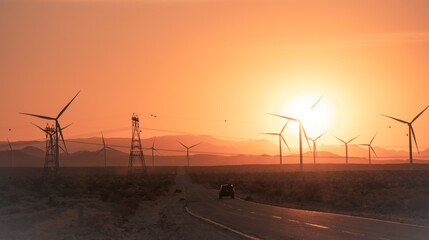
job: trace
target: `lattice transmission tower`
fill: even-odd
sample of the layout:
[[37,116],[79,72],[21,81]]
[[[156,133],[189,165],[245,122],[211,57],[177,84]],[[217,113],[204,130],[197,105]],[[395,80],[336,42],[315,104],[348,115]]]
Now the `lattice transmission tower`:
[[58,175],[59,173],[59,162],[57,156],[57,149],[62,149],[59,145],[57,148],[57,138],[58,134],[56,133],[56,129],[55,125],[49,125],[49,123],[47,123],[45,128],[42,128],[37,125],[33,123],[33,124],[45,133],[46,143],[45,142],[46,150],[45,159],[44,170],[44,174],[47,176],[54,175]]
[[[145,173],[146,169],[141,141],[140,134],[139,122],[139,118],[137,114],[133,113],[132,120],[132,130],[131,147],[129,160],[128,171],[129,173],[136,172],[137,169],[141,172]],[[136,160],[141,162],[141,168],[139,169],[135,166]]]
[[46,151],[44,169],[44,174],[47,175],[55,175],[59,173],[59,161],[57,161],[56,156],[56,149],[57,151],[56,142],[57,144],[56,137],[56,130],[53,124],[51,127],[47,122],[45,129],[44,130],[46,138]]

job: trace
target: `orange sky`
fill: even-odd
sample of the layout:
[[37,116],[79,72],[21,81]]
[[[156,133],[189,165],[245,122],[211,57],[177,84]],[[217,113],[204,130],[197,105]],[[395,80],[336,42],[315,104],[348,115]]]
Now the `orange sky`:
[[[320,104],[331,104],[335,117],[326,136],[320,140],[320,144],[339,144],[333,135],[348,139],[360,134],[358,142],[368,142],[376,131],[380,131],[374,145],[389,147],[408,147],[407,126],[380,117],[382,112],[408,121],[429,104],[428,90],[429,80],[429,2],[392,0],[380,1],[275,1],[159,0],[102,1],[71,0],[60,1],[16,0],[10,1],[0,0],[0,139],[22,140],[41,139],[44,134],[29,123],[34,122],[42,125],[44,121],[17,114],[23,112],[55,116],[79,89],[83,91],[60,120],[63,125],[73,122],[73,126],[64,131],[65,138],[95,136],[101,130],[107,132],[104,136],[130,136],[130,131],[109,131],[130,126],[132,112],[140,113],[143,127],[174,130],[198,134],[278,140],[258,133],[280,130],[284,121],[265,114],[269,112],[294,116],[289,110],[294,95],[309,92],[315,96],[325,95]],[[419,146],[429,148],[429,110],[414,125]],[[295,129],[291,126],[286,135],[292,145],[296,145]],[[144,131],[143,137],[165,134],[160,132]],[[322,132],[308,132],[314,137]],[[148,117],[153,113],[157,115],[156,119]]]

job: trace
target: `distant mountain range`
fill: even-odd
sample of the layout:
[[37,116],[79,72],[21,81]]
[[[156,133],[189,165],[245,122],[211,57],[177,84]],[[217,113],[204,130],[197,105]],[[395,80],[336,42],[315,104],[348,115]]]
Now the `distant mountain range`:
[[[204,153],[208,152],[221,153],[257,155],[265,153],[270,154],[274,154],[277,148],[275,144],[267,140],[228,141],[216,138],[206,135],[168,135],[168,136],[155,137],[155,147],[159,149],[167,149],[173,151],[162,151],[162,155],[177,155],[177,151],[182,151],[185,149],[176,141],[178,140],[186,145],[192,145],[198,143],[202,143],[193,149],[194,152]],[[68,139],[66,142],[69,153],[72,153],[80,151],[96,151],[102,148],[102,140],[98,137],[88,138]],[[129,150],[131,142],[131,138],[105,138],[106,144],[111,147],[119,151],[129,153]],[[45,141],[19,141],[11,143],[14,149],[21,149],[28,146],[36,147],[41,149],[45,147]],[[148,148],[152,146],[154,138],[149,138],[147,139],[142,139],[142,148]],[[7,142],[0,142],[0,151],[9,149]]]
[[[229,141],[205,135],[170,135],[155,138],[155,147],[160,150],[155,155],[155,165],[186,165],[186,150],[176,141],[178,140],[187,145],[192,145],[200,142],[202,143],[191,150],[190,165],[206,166],[211,165],[265,164],[279,164],[278,145],[266,140]],[[104,166],[104,154],[96,152],[102,148],[100,137],[71,139],[66,141],[69,154],[60,153],[61,166]],[[39,141],[21,141],[12,143],[14,166],[43,166],[45,157],[45,142]],[[105,138],[106,144],[116,150],[107,150],[107,166],[128,166],[129,147],[131,142],[131,138]],[[317,163],[345,163],[344,155],[344,146],[330,146],[323,145],[318,146]],[[374,147],[377,154],[381,158],[377,158],[373,155],[373,163],[406,163],[408,158],[408,152]],[[368,149],[357,145],[349,145],[349,163],[367,164]],[[9,149],[7,142],[0,142],[0,166],[12,166],[12,154]],[[293,154],[283,147],[283,163],[299,163],[298,149],[292,149]],[[416,162],[426,162],[421,159],[429,159],[429,150],[427,149],[415,156]],[[313,154],[306,146],[304,156],[304,163],[313,163]],[[151,151],[145,148],[144,152],[146,164],[152,166]],[[142,139],[142,147],[147,148],[152,146],[154,138]]]

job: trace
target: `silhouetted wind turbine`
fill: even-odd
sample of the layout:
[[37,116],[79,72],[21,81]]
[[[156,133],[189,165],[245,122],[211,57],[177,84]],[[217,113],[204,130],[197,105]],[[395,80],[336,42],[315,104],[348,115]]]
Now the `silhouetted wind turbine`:
[[8,144],[10,149],[11,155],[11,167],[14,167],[14,155],[12,146],[9,140],[10,139],[6,139],[8,140]]
[[413,136],[416,146],[417,149],[419,153],[419,151],[415,135],[412,125],[413,122],[417,120],[417,118],[421,116],[422,114],[429,106],[427,106],[424,110],[419,113],[411,122],[407,122],[403,120],[386,115],[382,114],[382,116],[384,116],[400,122],[408,125],[409,129],[409,135],[408,133],[409,139],[409,146],[410,164],[410,168],[411,170],[413,169],[412,148],[412,142],[411,135]]
[[[154,147],[155,141],[155,137],[153,140],[153,144],[151,148],[150,147],[152,154],[152,167],[154,167],[154,152],[155,150],[158,154],[159,153],[158,150]],[[189,160],[188,161],[189,163]]]
[[282,135],[283,132],[289,121],[290,120],[288,120],[282,129],[279,133],[261,133],[264,134],[271,135],[275,135],[279,137],[279,151],[280,161],[280,165],[282,165],[282,149],[281,145],[282,141],[283,139],[283,141],[289,150],[291,153],[291,151],[286,141]]
[[376,133],[371,140],[369,144],[359,144],[363,146],[368,146],[369,156],[369,164],[372,164],[371,159],[371,150],[376,156],[377,157],[378,157],[376,153],[371,144],[372,144],[373,141],[377,134],[378,133]]
[[293,118],[280,115],[268,113],[271,115],[287,119],[287,120],[294,121],[299,123],[299,140],[300,158],[300,169],[302,172],[303,168],[303,161],[302,144],[302,131],[304,134],[309,148],[311,151],[311,148],[309,144],[307,135],[305,130],[302,124],[301,120],[300,120]]
[[316,138],[315,139],[309,138],[307,138],[313,142],[313,152],[314,166],[316,163],[316,141],[323,136],[326,132],[323,133]]
[[107,166],[107,158],[106,149],[114,150],[111,147],[107,146],[106,146],[104,137],[102,132],[101,131],[103,146],[103,148],[97,151],[97,154],[101,152],[102,151],[104,151],[104,157],[105,169]]
[[35,117],[44,119],[51,120],[55,121],[56,129],[55,133],[56,149],[56,153],[55,157],[56,161],[56,167],[57,169],[56,171],[58,174],[59,170],[59,147],[59,135],[57,134],[60,134],[66,152],[67,152],[67,148],[64,140],[61,127],[58,121],[58,120],[65,111],[73,101],[78,95],[81,92],[79,91],[72,99],[60,112],[57,116],[56,118],[45,116],[33,114],[25,113],[19,113],[22,114],[27,115]]
[[[302,142],[302,132],[303,132],[306,138],[307,144],[310,150],[311,150],[311,148],[309,144],[307,135],[304,127],[301,120],[284,116],[275,114],[268,113],[271,115],[284,118],[289,120],[291,121],[295,121],[299,123],[299,139],[300,157],[300,169],[302,172],[303,168],[303,161]],[[319,102],[323,97],[323,94],[322,96],[307,110],[312,110]]]
[[337,137],[336,137],[337,139],[345,144],[346,154],[346,164],[348,164],[348,143],[349,143],[357,138],[359,136],[357,136],[348,141],[347,142]]
[[176,140],[178,142],[185,148],[187,149],[187,161],[188,167],[190,166],[189,161],[189,150],[194,147],[200,144],[202,142],[193,145],[189,147],[188,147],[182,143],[180,141]]

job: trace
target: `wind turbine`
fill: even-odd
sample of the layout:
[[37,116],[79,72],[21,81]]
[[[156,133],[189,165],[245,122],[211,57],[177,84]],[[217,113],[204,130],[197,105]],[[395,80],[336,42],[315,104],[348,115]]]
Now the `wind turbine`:
[[316,163],[316,141],[323,136],[326,132],[323,133],[314,139],[310,138],[307,138],[313,142],[313,152],[314,166]]
[[9,140],[9,138],[7,138],[9,147],[10,148],[11,156],[11,167],[14,167],[14,155],[12,146]]
[[337,137],[336,137],[337,139],[345,144],[346,154],[346,164],[348,164],[348,145],[351,141],[355,140],[358,136],[357,136],[353,138],[348,141],[347,142]]
[[101,149],[97,151],[97,154],[101,152],[102,151],[104,151],[104,157],[105,169],[107,166],[107,158],[106,149],[108,149],[112,150],[114,149],[108,146],[106,146],[104,137],[102,132],[101,131],[103,145],[103,149],[102,147]]
[[[306,138],[307,144],[310,150],[311,150],[311,148],[309,144],[307,135],[304,127],[301,120],[294,118],[284,116],[275,114],[268,113],[271,115],[287,119],[287,120],[294,121],[299,123],[299,140],[300,158],[300,169],[302,172],[303,168],[303,161],[302,142],[302,132],[303,132]],[[323,94],[322,96],[307,110],[312,110],[320,101],[323,97]]]
[[307,135],[305,130],[302,124],[301,120],[293,118],[280,115],[268,113],[271,115],[287,119],[287,120],[294,121],[299,123],[299,140],[300,158],[300,169],[302,172],[303,168],[303,161],[302,144],[302,132],[304,133],[308,146],[310,149],[311,151],[311,148],[309,144]]
[[412,125],[413,122],[417,120],[417,118],[421,116],[422,114],[429,106],[427,106],[424,110],[419,113],[411,122],[407,122],[403,120],[386,115],[382,114],[382,116],[384,116],[400,122],[408,125],[409,129],[409,135],[408,133],[409,139],[409,146],[410,164],[410,168],[411,170],[413,169],[412,148],[412,142],[411,135],[413,136],[416,146],[417,149],[419,153],[419,151],[415,135]]
[[178,142],[185,148],[187,149],[187,163],[189,168],[189,150],[194,147],[200,144],[202,142],[193,145],[189,147],[188,147],[182,143],[180,141],[176,140]]
[[58,175],[59,171],[59,136],[61,136],[62,141],[65,148],[66,153],[67,152],[67,148],[64,140],[60,124],[59,124],[58,120],[65,111],[73,101],[78,95],[81,92],[79,91],[72,99],[60,112],[57,116],[56,118],[52,117],[45,116],[33,114],[25,113],[19,113],[22,114],[27,115],[39,118],[56,121],[55,122],[55,149],[55,162],[56,172]]
[[363,146],[368,146],[369,158],[368,158],[369,160],[369,164],[373,163],[371,161],[371,150],[376,156],[377,157],[378,157],[376,153],[371,144],[372,144],[373,141],[377,134],[378,133],[376,133],[371,140],[369,144],[359,144]]
[[280,161],[280,165],[282,165],[282,149],[281,144],[283,139],[283,141],[289,150],[291,153],[291,151],[286,141],[282,135],[283,132],[289,121],[290,120],[288,120],[282,129],[279,133],[262,133],[264,134],[271,135],[275,135],[279,137],[279,151]]
[[158,150],[154,147],[155,141],[155,137],[153,140],[153,144],[151,148],[148,149],[151,149],[152,155],[152,167],[154,167],[154,151],[158,152],[159,154]]

